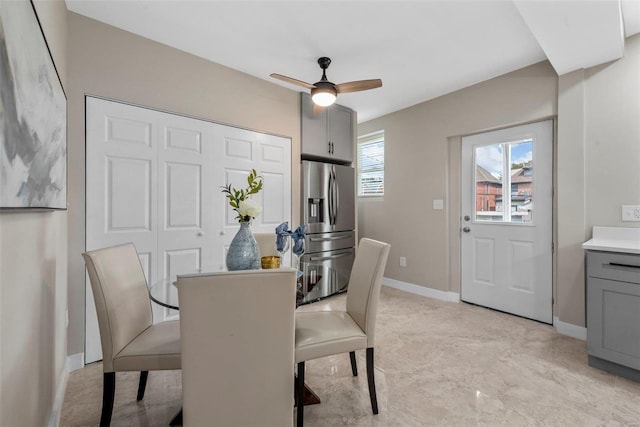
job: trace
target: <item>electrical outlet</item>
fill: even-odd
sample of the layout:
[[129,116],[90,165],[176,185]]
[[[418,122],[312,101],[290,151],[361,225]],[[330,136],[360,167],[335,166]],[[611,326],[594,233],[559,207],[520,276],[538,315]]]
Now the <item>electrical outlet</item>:
[[640,222],[640,205],[622,205],[622,221],[631,222],[631,221],[636,222]]
[[402,267],[406,267],[407,263],[406,257],[400,257],[400,266]]

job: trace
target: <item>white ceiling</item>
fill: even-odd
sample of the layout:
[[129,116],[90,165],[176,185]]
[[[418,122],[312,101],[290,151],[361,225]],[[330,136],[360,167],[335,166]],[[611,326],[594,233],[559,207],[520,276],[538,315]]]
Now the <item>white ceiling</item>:
[[338,103],[356,109],[360,123],[547,59],[559,74],[621,58],[625,38],[640,31],[640,0],[566,0],[544,1],[531,0],[409,1],[284,1],[100,0],[66,0],[67,9],[296,91],[305,90],[270,78],[269,73],[279,73],[312,83],[320,79],[321,71],[316,62],[318,57],[327,56],[333,60],[326,77],[335,83],[381,77],[383,88],[339,95]]

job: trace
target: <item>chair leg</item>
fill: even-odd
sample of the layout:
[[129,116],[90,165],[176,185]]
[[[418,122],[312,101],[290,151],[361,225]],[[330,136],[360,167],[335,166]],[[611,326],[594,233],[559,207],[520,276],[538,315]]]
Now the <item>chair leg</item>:
[[143,398],[145,393],[148,374],[148,371],[141,371],[137,396],[137,401],[141,401]]
[[296,427],[303,427],[304,409],[304,386],[305,366],[305,362],[298,362],[297,375],[297,394],[298,398],[297,411],[297,418]]
[[368,385],[371,403],[372,409],[373,414],[378,414],[378,410],[376,393],[374,377],[374,351],[373,347],[366,349],[366,357],[367,373]]
[[108,372],[103,374],[103,401],[101,417],[100,422],[100,427],[109,427],[111,420],[113,407],[114,403],[115,389],[115,372]]
[[350,355],[351,367],[353,376],[357,376],[358,374],[357,369],[357,365],[355,351],[352,351],[348,354]]

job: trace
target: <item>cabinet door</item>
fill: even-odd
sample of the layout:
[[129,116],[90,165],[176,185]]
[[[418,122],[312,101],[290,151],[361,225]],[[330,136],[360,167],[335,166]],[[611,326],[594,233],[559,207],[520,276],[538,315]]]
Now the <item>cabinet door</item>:
[[353,138],[352,115],[352,110],[339,105],[333,105],[328,110],[328,118],[329,140],[332,145],[332,158],[350,162],[353,160]]
[[301,114],[302,154],[347,162],[353,162],[353,111],[348,108],[335,104],[314,114],[313,102],[309,94],[301,93]]
[[640,325],[640,285],[632,283],[589,277],[587,281],[587,342],[588,354],[635,369],[640,369],[640,329],[634,325]]
[[313,108],[313,102],[310,95],[301,92],[301,112],[302,154],[323,157],[331,157],[329,147],[327,123],[327,109],[323,109],[318,113],[314,115]]

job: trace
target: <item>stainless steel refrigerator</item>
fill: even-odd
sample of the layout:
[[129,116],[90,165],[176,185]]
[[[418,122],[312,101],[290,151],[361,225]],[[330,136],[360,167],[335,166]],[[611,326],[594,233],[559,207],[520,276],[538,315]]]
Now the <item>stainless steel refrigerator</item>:
[[343,279],[349,277],[355,254],[355,212],[354,169],[348,166],[304,160],[302,166],[301,222],[307,225],[305,244],[307,249],[301,260],[309,263],[328,265],[334,268]]

